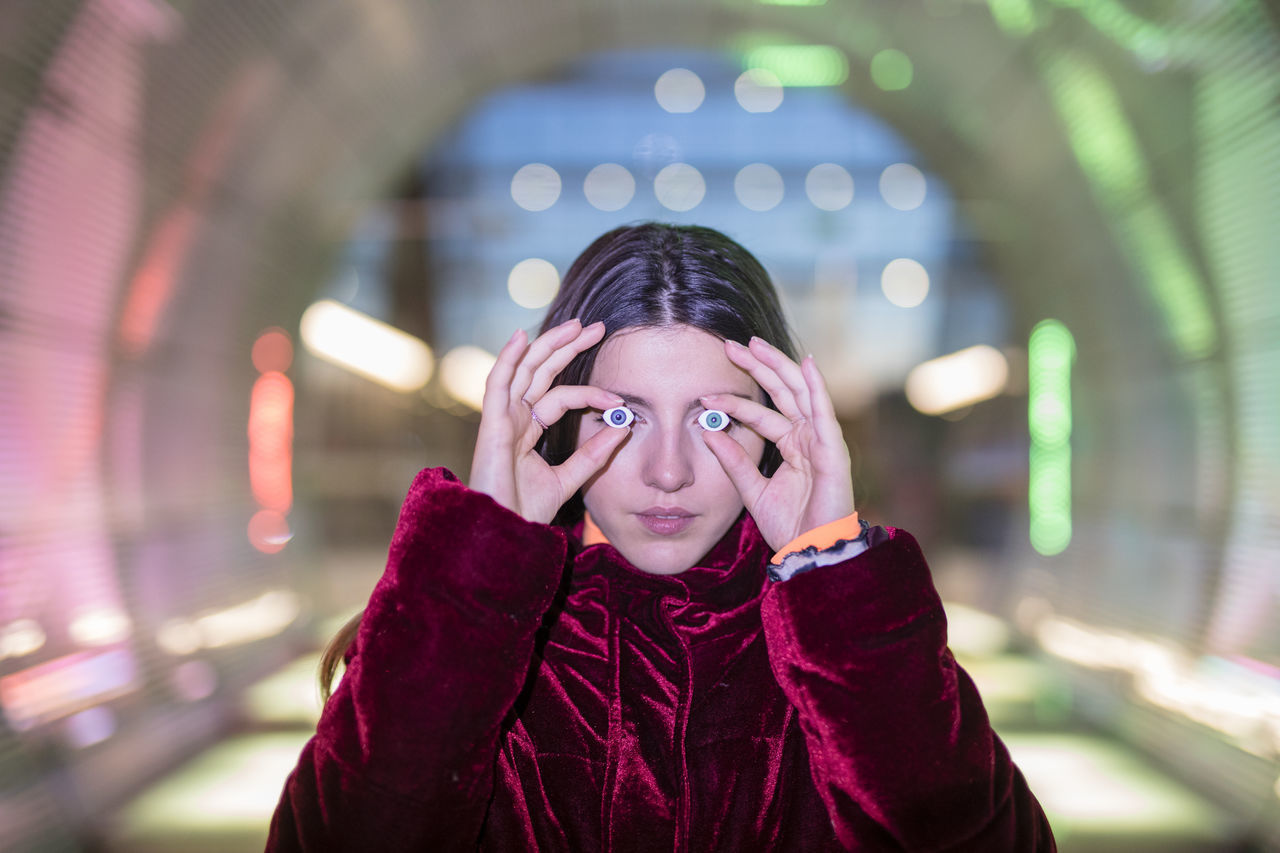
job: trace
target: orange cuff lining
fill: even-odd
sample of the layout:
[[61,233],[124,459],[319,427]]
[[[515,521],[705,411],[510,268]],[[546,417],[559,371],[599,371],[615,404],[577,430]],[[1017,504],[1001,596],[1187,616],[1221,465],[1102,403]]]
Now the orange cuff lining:
[[848,516],[807,531],[791,541],[776,553],[771,560],[771,564],[780,564],[786,555],[812,547],[823,550],[842,540],[852,540],[861,536],[861,528],[857,511]]

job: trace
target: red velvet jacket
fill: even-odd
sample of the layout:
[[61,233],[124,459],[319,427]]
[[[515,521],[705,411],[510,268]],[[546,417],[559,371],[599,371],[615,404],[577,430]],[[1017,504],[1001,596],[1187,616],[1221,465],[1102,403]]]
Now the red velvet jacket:
[[774,583],[765,578],[770,549],[745,515],[698,566],[672,577],[640,573],[607,544],[581,549],[563,528],[527,522],[437,468],[418,475],[404,504],[385,573],[371,596],[347,670],[288,781],[271,826],[268,850],[554,850],[595,851],[907,850],[1038,851],[1055,849],[1046,818],[989,723],[977,691],[946,648],[945,616],[918,545],[902,530],[857,557]]

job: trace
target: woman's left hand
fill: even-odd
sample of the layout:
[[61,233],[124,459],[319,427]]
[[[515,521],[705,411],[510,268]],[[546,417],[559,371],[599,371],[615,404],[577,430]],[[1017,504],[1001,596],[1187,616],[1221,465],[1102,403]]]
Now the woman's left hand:
[[732,363],[745,370],[770,397],[778,411],[736,395],[712,395],[701,399],[707,409],[719,409],[778,446],[783,461],[770,478],[760,474],[756,461],[727,432],[705,431],[702,436],[738,490],[747,509],[767,542],[775,551],[809,530],[850,515],[855,509],[849,454],[824,380],[810,355],[797,364],[761,338],[753,338],[748,346],[725,340],[725,352]]

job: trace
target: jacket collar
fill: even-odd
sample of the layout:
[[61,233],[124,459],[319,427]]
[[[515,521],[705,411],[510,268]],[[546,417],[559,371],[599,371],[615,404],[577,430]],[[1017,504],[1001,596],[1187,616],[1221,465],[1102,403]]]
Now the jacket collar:
[[744,511],[727,532],[694,567],[675,575],[658,575],[645,572],[630,564],[611,544],[603,543],[581,547],[583,524],[581,520],[571,532],[571,539],[579,549],[571,561],[575,586],[597,586],[602,584],[608,589],[611,604],[628,610],[655,597],[670,600],[677,605],[672,614],[680,621],[710,614],[734,609],[759,597],[765,580],[765,568],[770,552],[751,517]]

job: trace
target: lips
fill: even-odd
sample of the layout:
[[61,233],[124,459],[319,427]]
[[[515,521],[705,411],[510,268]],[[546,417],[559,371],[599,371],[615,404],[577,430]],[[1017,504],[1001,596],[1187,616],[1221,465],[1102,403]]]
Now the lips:
[[680,507],[652,507],[635,514],[643,526],[655,534],[666,536],[676,535],[685,530],[696,518],[696,514]]

